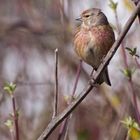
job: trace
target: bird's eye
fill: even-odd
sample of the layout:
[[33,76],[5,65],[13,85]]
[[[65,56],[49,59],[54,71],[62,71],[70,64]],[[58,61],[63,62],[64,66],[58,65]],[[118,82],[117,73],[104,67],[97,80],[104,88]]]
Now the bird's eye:
[[86,19],[87,18],[91,15],[85,15]]

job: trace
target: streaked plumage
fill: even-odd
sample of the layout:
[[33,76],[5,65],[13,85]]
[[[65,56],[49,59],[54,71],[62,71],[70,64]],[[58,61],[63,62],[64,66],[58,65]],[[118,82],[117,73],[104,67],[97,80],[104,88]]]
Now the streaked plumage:
[[[108,22],[106,17],[100,9],[93,8],[88,10],[87,10],[82,13],[81,16],[80,20],[82,21],[80,28],[77,31],[75,35],[74,42],[75,50],[77,54],[80,58],[81,59],[90,65],[91,65],[96,71],[99,66],[109,50],[113,44],[115,40],[114,33]],[[98,81],[99,85],[100,84],[105,81],[108,85],[111,85],[108,75],[107,68],[106,69],[101,76]]]

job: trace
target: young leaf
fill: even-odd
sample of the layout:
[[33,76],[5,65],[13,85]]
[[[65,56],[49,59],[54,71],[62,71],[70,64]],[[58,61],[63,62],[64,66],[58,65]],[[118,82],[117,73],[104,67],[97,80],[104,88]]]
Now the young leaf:
[[7,127],[8,127],[10,131],[13,131],[13,121],[9,119],[4,123]]
[[133,69],[131,68],[132,69],[128,68],[123,70],[122,69],[122,73],[128,78],[131,79],[132,77],[132,75],[135,71],[134,67]]
[[128,129],[132,127],[137,128],[135,129],[140,129],[138,124],[134,119],[133,120],[130,116],[126,118],[122,121],[120,122],[122,123],[126,126],[125,127],[129,128]]
[[139,57],[139,55],[137,53],[137,48],[136,47],[134,48],[130,48],[126,47],[125,49],[128,51],[131,56]]
[[110,4],[109,2],[109,7],[114,11],[116,11],[118,4],[119,3],[112,1],[114,0],[109,0]]
[[9,95],[13,96],[13,94],[16,88],[16,84],[15,84],[11,82],[12,83],[7,83],[5,84],[4,89]]
[[137,122],[129,116],[129,117],[126,118],[122,121],[121,121],[125,126],[128,130],[128,134],[129,138],[133,139],[134,140],[140,140],[140,128]]

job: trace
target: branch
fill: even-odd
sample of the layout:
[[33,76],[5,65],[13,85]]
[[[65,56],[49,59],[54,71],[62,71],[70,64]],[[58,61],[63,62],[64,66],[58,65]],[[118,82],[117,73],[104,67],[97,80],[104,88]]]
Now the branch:
[[77,87],[80,75],[82,66],[82,60],[80,60],[79,63],[77,70],[76,77],[73,89],[72,95],[71,99],[72,97],[71,102],[73,98],[74,98],[76,89],[77,89]]
[[[133,84],[132,77],[128,80],[129,82],[129,84],[131,89],[131,93],[133,98],[132,105],[134,106],[136,114],[137,119],[139,124],[140,124],[140,115],[138,107],[137,98],[134,88]],[[123,57],[124,65],[125,65],[125,69],[129,69],[129,66],[127,60],[127,56],[126,55],[124,43],[122,42],[121,44],[121,48]],[[117,26],[118,33],[122,32],[121,31],[121,29],[119,25],[120,25],[117,12],[115,8],[115,14]],[[136,2],[134,2],[136,6],[138,4],[138,0],[133,0]],[[140,12],[137,13],[137,14],[140,21],[139,13],[140,15]]]
[[135,19],[140,9],[140,4],[139,2],[136,8],[127,22],[124,27],[122,32],[117,39],[108,53],[104,60],[104,61],[99,67],[97,71],[93,77],[89,82],[89,83],[79,95],[75,101],[74,101],[59,115],[51,121],[44,131],[40,136],[38,139],[39,140],[46,140],[57,126],[74,110],[82,101],[89,93],[93,88],[95,83],[96,83],[97,80],[101,73],[105,68],[108,64],[111,59],[114,55],[119,46],[127,33]]
[[55,92],[54,97],[53,110],[53,114],[52,119],[56,117],[57,116],[58,108],[58,49],[55,49]]
[[[137,5],[140,1],[140,0],[132,0],[136,6],[137,6]],[[138,18],[140,23],[140,10],[138,13]]]
[[16,108],[15,98],[13,94],[12,98],[12,102],[13,112],[14,123],[15,127],[15,140],[19,140],[19,131],[18,118],[18,112]]
[[[66,137],[69,125],[70,120],[72,116],[70,118],[70,116],[66,118],[62,124],[60,130],[58,137],[58,139],[56,140],[61,140],[61,139],[64,133],[65,136],[63,137]],[[71,98],[68,104],[72,102],[74,98],[76,89],[77,89],[77,87],[80,75],[82,66],[82,60],[80,60],[77,70],[76,77],[73,89],[72,93]]]

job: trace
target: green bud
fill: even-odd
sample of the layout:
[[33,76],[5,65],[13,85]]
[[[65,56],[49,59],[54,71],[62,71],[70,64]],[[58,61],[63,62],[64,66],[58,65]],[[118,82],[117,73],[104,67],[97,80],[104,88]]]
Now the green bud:
[[4,89],[9,95],[13,96],[13,94],[16,88],[16,84],[15,84],[11,82],[12,83],[7,83],[5,84]]
[[10,131],[13,131],[13,121],[9,119],[4,123],[7,127],[8,127]]
[[124,48],[128,51],[131,56],[135,56],[135,57],[139,58],[139,55],[137,53],[137,48],[136,47],[132,48],[125,47],[127,48]]
[[114,0],[109,0],[109,7],[114,11],[116,11],[118,4],[119,3],[112,1]]

